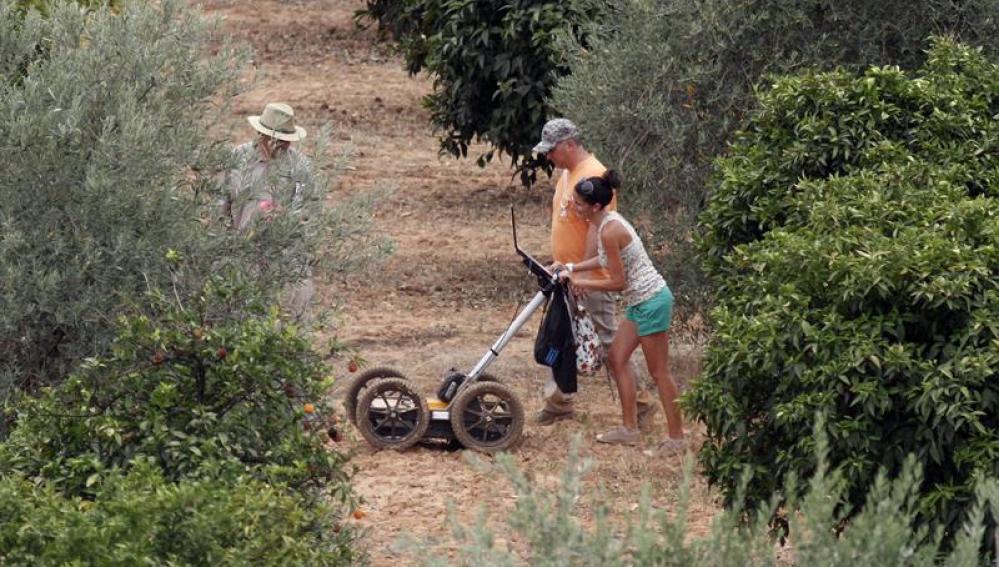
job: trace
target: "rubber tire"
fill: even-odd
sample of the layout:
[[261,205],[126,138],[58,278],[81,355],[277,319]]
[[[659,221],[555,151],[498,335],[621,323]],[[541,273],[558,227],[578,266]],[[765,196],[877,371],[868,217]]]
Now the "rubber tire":
[[[479,381],[460,392],[449,406],[451,426],[455,436],[460,443],[467,448],[482,452],[489,453],[505,450],[517,443],[521,437],[525,420],[524,408],[513,390],[501,382],[489,381]],[[492,394],[504,400],[509,407],[511,420],[506,435],[496,440],[490,441],[479,440],[466,428],[464,415],[470,404],[483,394]]]
[[376,367],[367,370],[355,378],[350,384],[346,392],[343,402],[344,409],[348,418],[355,427],[357,426],[356,415],[358,404],[358,399],[362,391],[374,380],[386,378],[407,378],[401,372],[393,368],[387,367]]
[[[429,425],[430,415],[425,399],[414,387],[412,383],[403,378],[385,378],[377,380],[367,388],[358,401],[356,420],[357,427],[362,436],[373,446],[379,449],[403,450],[412,446],[419,442],[425,434]],[[374,430],[371,418],[372,403],[381,393],[396,391],[415,403],[418,414],[415,427],[403,438],[395,440],[381,436]]]

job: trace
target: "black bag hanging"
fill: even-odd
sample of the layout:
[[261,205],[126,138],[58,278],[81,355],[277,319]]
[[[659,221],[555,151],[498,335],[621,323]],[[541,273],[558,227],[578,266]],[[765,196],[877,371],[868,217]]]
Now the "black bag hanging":
[[566,299],[564,286],[558,285],[551,295],[535,342],[534,355],[537,363],[552,368],[553,378],[562,393],[575,393],[577,389],[577,367],[571,317]]

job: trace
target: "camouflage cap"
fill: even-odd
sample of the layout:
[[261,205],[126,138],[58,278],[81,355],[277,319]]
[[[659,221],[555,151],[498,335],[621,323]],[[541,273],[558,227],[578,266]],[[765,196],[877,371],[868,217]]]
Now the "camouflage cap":
[[563,118],[557,118],[548,121],[543,127],[541,137],[541,141],[533,148],[533,152],[543,154],[549,152],[554,146],[560,142],[571,139],[578,139],[581,134],[580,129],[570,120]]

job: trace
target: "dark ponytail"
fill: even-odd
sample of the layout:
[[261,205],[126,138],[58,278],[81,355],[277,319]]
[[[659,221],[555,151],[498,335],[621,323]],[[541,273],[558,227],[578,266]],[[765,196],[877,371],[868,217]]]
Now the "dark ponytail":
[[604,173],[602,177],[607,184],[610,189],[615,190],[619,189],[621,186],[621,178],[617,171],[611,169],[607,169]]
[[605,207],[608,206],[614,197],[614,193],[621,185],[621,179],[619,174],[613,170],[606,170],[602,176],[586,178],[577,183],[575,187],[575,191],[587,204],[599,204]]

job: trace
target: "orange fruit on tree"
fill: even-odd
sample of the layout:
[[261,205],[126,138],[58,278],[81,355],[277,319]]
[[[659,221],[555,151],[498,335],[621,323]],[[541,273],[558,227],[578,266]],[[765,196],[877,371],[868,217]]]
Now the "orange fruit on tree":
[[315,412],[315,408],[314,404],[310,403],[305,403],[303,407],[305,413],[310,414],[311,414]]
[[363,510],[359,509],[356,509],[353,513],[353,517],[358,520],[363,519],[366,515],[366,514]]

